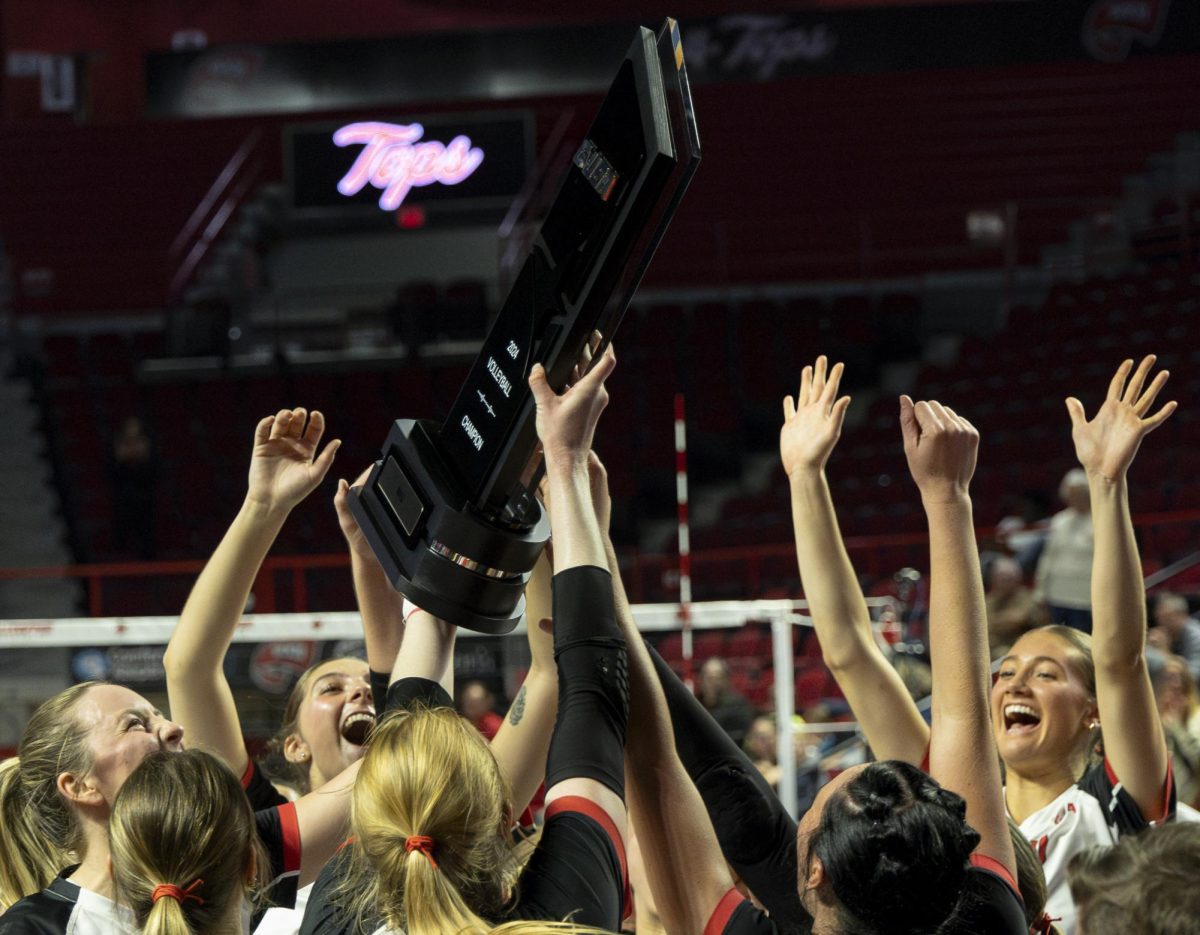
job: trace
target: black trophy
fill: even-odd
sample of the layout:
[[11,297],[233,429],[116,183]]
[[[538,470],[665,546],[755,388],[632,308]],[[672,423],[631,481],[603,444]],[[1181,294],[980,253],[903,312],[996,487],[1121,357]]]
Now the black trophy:
[[508,633],[524,615],[524,585],[549,535],[549,524],[534,494],[540,474],[533,401],[526,382],[534,362],[545,365],[550,385],[560,390],[594,329],[602,336],[601,350],[611,339],[698,164],[700,148],[677,22],[668,18],[657,33],[640,28],[558,192],[446,422],[396,420],[366,482],[350,500],[352,511],[393,585],[417,605],[452,623],[486,633]]

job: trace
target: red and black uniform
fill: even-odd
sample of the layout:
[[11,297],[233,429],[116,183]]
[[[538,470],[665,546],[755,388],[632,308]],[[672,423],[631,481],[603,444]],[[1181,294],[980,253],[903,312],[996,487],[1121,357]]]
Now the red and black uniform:
[[[938,929],[939,935],[1027,935],[1028,930],[1016,884],[1006,869],[995,860],[976,854],[971,860],[964,891],[954,916]],[[734,890],[730,890],[720,902],[704,928],[704,935],[777,935],[781,931],[773,920]]]
[[[103,896],[74,884],[67,879],[77,868],[66,868],[47,888],[17,902],[0,917],[0,935],[122,935],[139,931],[131,910],[114,904]],[[257,831],[270,859],[271,877],[266,896],[269,904],[287,906],[294,902],[300,867],[300,840],[294,805],[285,804],[278,807],[257,811],[255,817]]]
[[[594,778],[624,798],[624,745],[628,711],[628,677],[624,642],[614,614],[611,577],[606,570],[586,565],[562,572],[554,577],[555,658],[559,676],[559,707],[547,762],[546,787],[575,777]],[[569,918],[577,923],[616,931],[624,914],[627,889],[626,860],[622,838],[608,814],[589,799],[562,796],[549,804],[542,836],[518,883],[518,899],[494,923],[521,919],[559,921]],[[349,862],[345,849],[324,867],[311,894],[300,935],[350,935],[361,931],[356,920],[333,898]],[[407,678],[394,683],[387,691],[386,710],[406,708],[419,704],[429,707],[452,707],[451,697],[438,685],[425,679]],[[363,919],[365,931],[377,931],[383,924],[379,918]]]

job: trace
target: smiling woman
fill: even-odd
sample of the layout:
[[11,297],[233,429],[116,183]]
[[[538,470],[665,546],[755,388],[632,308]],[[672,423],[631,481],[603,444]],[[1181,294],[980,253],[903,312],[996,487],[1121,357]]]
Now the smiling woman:
[[307,670],[297,682],[290,693],[281,727],[269,744],[273,770],[278,779],[302,793],[321,786],[363,755],[365,741],[376,723],[367,663],[350,657],[325,661]]
[[[1062,626],[1043,627],[1024,634],[1002,661],[991,694],[992,729],[1006,770],[1006,805],[1043,864],[1048,891],[1047,914],[1061,919],[1062,931],[1075,932],[1076,909],[1068,889],[1066,871],[1072,857],[1092,847],[1112,845],[1118,838],[1174,818],[1175,794],[1165,742],[1144,657],[1146,616],[1140,564],[1130,518],[1126,473],[1144,437],[1174,412],[1173,401],[1148,415],[1168,377],[1165,371],[1148,380],[1156,358],[1148,355],[1134,371],[1133,360],[1124,361],[1111,380],[1106,400],[1090,422],[1078,400],[1067,399],[1076,453],[1085,471],[1091,498],[1095,540],[1091,578],[1093,621],[1092,637]],[[1104,755],[1089,763],[1102,727],[1107,728]]]
[[[0,932],[10,935],[74,931],[119,931],[110,875],[109,822],[115,800],[130,775],[151,755],[174,755],[182,752],[183,730],[131,689],[115,684],[87,682],[71,687],[40,705],[22,734],[13,784],[6,788],[3,810],[8,832],[26,843],[24,850],[0,849],[4,881],[21,881],[21,889],[5,893],[5,904],[21,896],[0,919]],[[38,856],[38,841],[46,855],[55,855],[62,863],[50,870]],[[73,866],[66,866],[70,854]]]

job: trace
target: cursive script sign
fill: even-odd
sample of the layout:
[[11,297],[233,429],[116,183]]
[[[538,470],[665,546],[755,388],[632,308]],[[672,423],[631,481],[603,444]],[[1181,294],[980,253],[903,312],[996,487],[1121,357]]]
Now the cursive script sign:
[[432,184],[455,185],[469,177],[483,162],[484,152],[472,146],[470,138],[464,135],[457,136],[447,144],[423,139],[424,127],[418,123],[404,125],[379,122],[359,122],[342,127],[333,134],[333,141],[338,147],[360,144],[364,147],[347,173],[337,184],[338,191],[345,196],[355,195],[368,184],[382,190],[378,205],[384,210],[395,210],[413,188]]
[[809,26],[796,24],[787,15],[730,14],[690,28],[685,34],[684,47],[690,64],[724,78],[746,74],[760,81],[771,80],[777,72],[799,63],[820,63],[830,59],[838,43],[838,35],[823,22]]

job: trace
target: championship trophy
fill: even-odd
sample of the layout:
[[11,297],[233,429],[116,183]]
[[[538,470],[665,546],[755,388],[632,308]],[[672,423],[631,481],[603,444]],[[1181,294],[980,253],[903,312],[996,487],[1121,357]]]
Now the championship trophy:
[[549,524],[534,494],[541,473],[534,404],[526,382],[534,362],[544,364],[550,385],[560,392],[594,330],[602,336],[597,356],[610,341],[699,162],[700,148],[677,22],[668,18],[657,33],[640,28],[584,139],[445,422],[396,420],[365,485],[352,491],[351,510],[394,587],[420,607],[459,626],[494,635],[512,631],[524,613],[524,590],[532,569],[549,536]]

